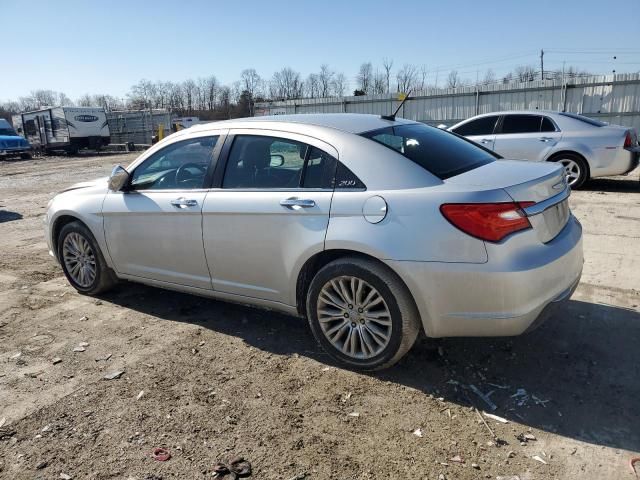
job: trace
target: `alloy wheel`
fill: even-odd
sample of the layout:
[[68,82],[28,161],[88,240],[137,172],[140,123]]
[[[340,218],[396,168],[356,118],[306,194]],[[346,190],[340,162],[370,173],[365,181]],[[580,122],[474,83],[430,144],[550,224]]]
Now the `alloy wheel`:
[[391,313],[383,297],[372,285],[358,277],[350,276],[340,276],[327,282],[320,291],[317,306],[317,317],[322,331],[327,340],[339,351],[348,356],[358,359],[368,359],[380,354],[388,345],[391,339],[392,329]]
[[571,186],[575,185],[578,181],[582,173],[580,165],[572,159],[566,158],[558,161],[564,166],[567,183]]
[[94,252],[86,238],[76,232],[72,232],[65,237],[63,243],[63,259],[67,272],[76,284],[83,288],[87,288],[91,286],[95,280],[96,276],[96,260]]

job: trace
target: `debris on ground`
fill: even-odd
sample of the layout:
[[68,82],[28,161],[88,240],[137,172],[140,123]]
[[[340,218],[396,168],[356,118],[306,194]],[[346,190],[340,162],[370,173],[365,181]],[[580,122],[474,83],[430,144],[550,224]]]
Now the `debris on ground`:
[[59,478],[62,480],[72,480],[73,477],[71,475],[64,473],[60,473]]
[[251,476],[252,470],[251,464],[242,457],[231,458],[227,463],[221,462],[217,463],[214,468],[214,478],[223,478],[229,474],[231,479],[240,478],[245,478]]
[[95,360],[96,362],[101,361],[108,361],[112,356],[112,354],[110,353],[106,355],[101,357],[96,357]]
[[350,417],[358,417],[361,415],[357,412],[352,412],[347,415]]
[[152,453],[152,457],[154,460],[163,462],[168,460],[172,457],[170,453],[167,449],[160,447],[154,449]]
[[90,344],[87,342],[81,342],[77,345],[80,347],[85,347],[85,348],[89,346]]
[[48,466],[48,462],[46,460],[42,460],[44,461],[40,461],[36,466],[36,469],[40,470],[43,469]]
[[81,352],[85,352],[86,350],[86,348],[84,347],[78,346],[73,348],[73,352],[77,352],[77,353]]
[[544,459],[537,455],[535,455],[531,458],[546,465],[547,464],[548,464]]
[[0,428],[3,427],[6,422],[6,417],[4,417],[0,419]]
[[464,461],[460,455],[457,455],[449,459],[449,461],[457,463],[464,463]]
[[480,467],[477,463],[473,463],[471,464],[472,468],[477,469],[478,469],[479,471]]
[[638,477],[638,473],[636,470],[635,463],[636,463],[640,462],[640,457],[634,457],[630,459],[629,463],[630,467],[634,473],[636,477],[637,479]]
[[413,434],[414,435],[420,438],[421,438],[423,437],[423,433],[421,428],[417,428],[412,432]]
[[140,400],[143,396],[145,392],[143,391],[145,390],[141,390],[138,395],[137,394],[136,400]]
[[525,405],[528,401],[530,397],[526,390],[522,388],[518,388],[515,394],[511,395],[511,399],[512,398],[516,399],[517,405],[521,407]]
[[487,404],[492,411],[496,411],[497,407],[490,399],[488,394],[485,394],[480,391],[476,386],[471,384],[469,388]]
[[120,370],[112,372],[106,374],[103,378],[107,380],[119,379],[125,372]]
[[504,424],[508,423],[508,420],[502,417],[492,414],[491,413],[483,412],[483,415],[488,418]]
[[55,365],[62,362],[62,359],[60,357],[56,357],[51,360],[53,362],[51,363]]

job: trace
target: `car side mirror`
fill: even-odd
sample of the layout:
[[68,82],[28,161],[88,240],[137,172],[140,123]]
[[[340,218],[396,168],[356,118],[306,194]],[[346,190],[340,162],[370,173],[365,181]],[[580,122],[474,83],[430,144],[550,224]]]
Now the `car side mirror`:
[[285,164],[285,159],[283,155],[279,154],[271,154],[270,166],[273,167],[279,167]]
[[129,174],[122,166],[118,165],[112,170],[111,176],[109,177],[108,186],[109,190],[116,192],[121,190],[125,186],[129,179]]

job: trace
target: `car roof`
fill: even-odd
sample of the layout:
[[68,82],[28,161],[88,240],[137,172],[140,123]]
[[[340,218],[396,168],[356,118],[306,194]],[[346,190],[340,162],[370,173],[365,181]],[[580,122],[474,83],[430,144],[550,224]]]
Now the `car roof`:
[[243,118],[196,125],[189,128],[191,132],[208,130],[213,127],[240,128],[256,128],[258,124],[263,123],[267,124],[272,128],[276,126],[281,127],[292,124],[316,126],[336,129],[344,132],[356,134],[396,125],[405,124],[413,124],[417,122],[400,118],[393,120],[387,120],[378,115],[345,113],[328,113],[326,114],[305,114],[277,115]]

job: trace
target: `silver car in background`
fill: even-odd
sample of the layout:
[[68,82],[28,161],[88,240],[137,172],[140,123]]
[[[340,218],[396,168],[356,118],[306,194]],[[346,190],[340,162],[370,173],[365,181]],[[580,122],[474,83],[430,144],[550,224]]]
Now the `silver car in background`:
[[591,178],[626,174],[638,166],[640,151],[637,132],[631,128],[608,124],[580,115],[570,113],[532,110],[496,112],[476,116],[450,127],[450,131],[468,138],[494,151],[505,158],[535,161],[545,161],[558,162],[564,166],[569,184],[572,188],[578,188]]
[[411,121],[367,115],[331,114],[264,117],[210,123],[183,130],[156,144],[126,168],[116,166],[111,177],[75,185],[52,198],[45,217],[46,235],[51,254],[61,265],[69,282],[80,292],[96,296],[122,279],[271,309],[306,317],[317,340],[333,358],[353,368],[368,370],[384,368],[394,364],[411,348],[421,328],[429,337],[518,335],[535,326],[553,307],[569,297],[580,280],[583,262],[581,226],[568,209],[569,189],[562,168],[555,164],[497,160],[493,153],[451,133]]

